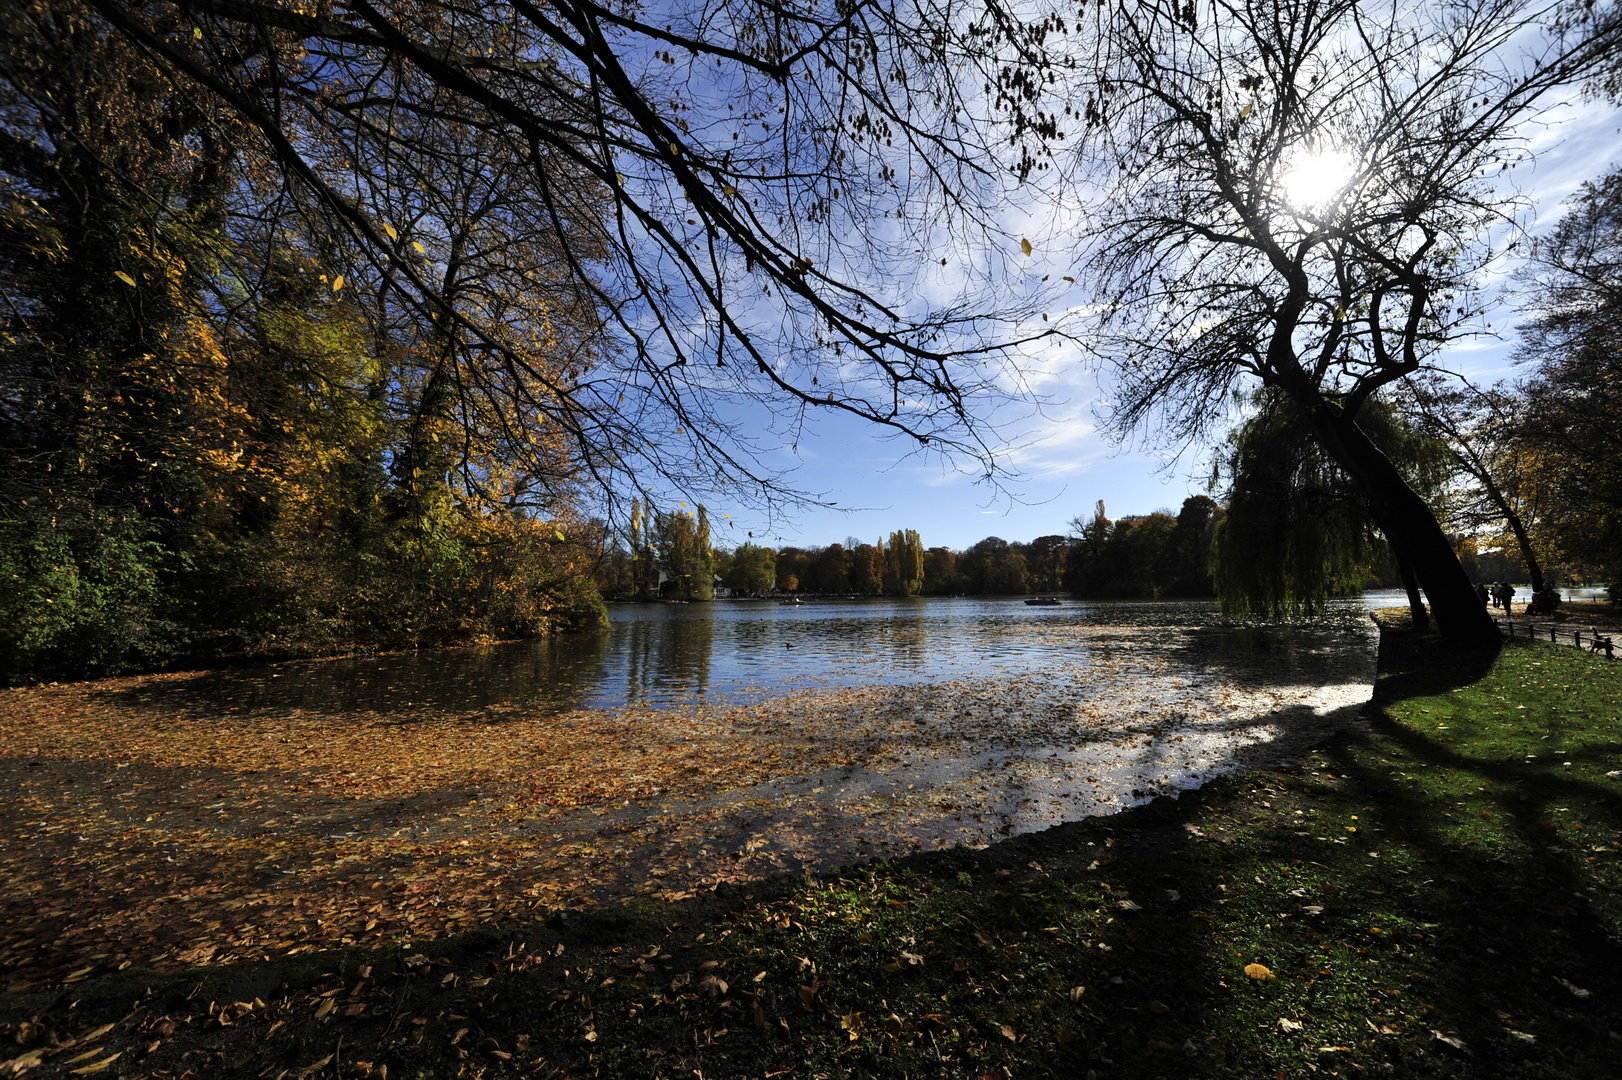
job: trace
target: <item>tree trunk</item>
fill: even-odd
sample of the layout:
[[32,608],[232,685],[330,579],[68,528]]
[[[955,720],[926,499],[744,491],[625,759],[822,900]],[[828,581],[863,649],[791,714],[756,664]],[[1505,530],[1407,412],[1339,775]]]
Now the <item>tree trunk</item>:
[[1521,518],[1512,511],[1507,511],[1506,518],[1516,538],[1528,570],[1534,594],[1544,590],[1544,579],[1542,569],[1534,554],[1533,548]]
[[1371,515],[1386,536],[1400,565],[1407,564],[1430,602],[1431,611],[1443,636],[1464,643],[1496,647],[1500,639],[1496,626],[1475,595],[1474,589],[1435,516],[1386,456],[1342,409],[1321,400],[1307,403],[1308,420],[1323,447],[1350,475],[1367,498]]
[[1544,587],[1543,571],[1534,553],[1533,547],[1523,521],[1486,469],[1482,467],[1478,471],[1461,456],[1456,453],[1461,463],[1481,481],[1489,498],[1501,513],[1514,535],[1528,570],[1534,593],[1541,592]]
[[1421,629],[1427,628],[1429,624],[1427,609],[1422,598],[1418,581],[1410,564],[1404,559],[1394,555],[1399,574],[1408,597],[1412,621],[1415,627]]

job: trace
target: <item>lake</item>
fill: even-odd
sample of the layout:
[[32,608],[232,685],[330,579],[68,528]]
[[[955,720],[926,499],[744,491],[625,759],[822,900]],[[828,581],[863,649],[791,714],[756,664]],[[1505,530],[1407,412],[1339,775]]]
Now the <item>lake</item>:
[[[1398,593],[1335,602],[1322,616],[1278,626],[1224,621],[1210,601],[1072,602],[1046,608],[990,598],[614,606],[610,632],[488,647],[32,687],[0,696],[1,769],[19,795],[13,850],[32,853],[13,886],[100,901],[45,907],[82,914],[81,923],[13,928],[12,937],[80,943],[52,961],[65,973],[113,943],[145,963],[182,964],[260,956],[269,946],[221,915],[172,918],[174,897],[208,889],[211,904],[285,912],[299,934],[273,944],[279,950],[424,939],[478,926],[517,926],[547,911],[641,897],[679,898],[718,885],[957,845],[973,847],[1186,790],[1220,774],[1300,753],[1358,716],[1374,681],[1376,635],[1368,609],[1401,602]],[[132,880],[145,892],[109,892]]]
[[321,712],[458,713],[490,706],[518,706],[528,709],[610,709],[630,705],[665,707],[704,701],[747,702],[792,691],[873,685],[889,686],[1044,674],[1084,682],[1090,669],[1143,653],[1197,681],[1205,674],[1241,677],[1249,683],[1366,680],[1373,639],[1367,610],[1406,602],[1400,592],[1382,592],[1334,602],[1325,616],[1281,626],[1242,625],[1222,619],[1214,602],[1177,600],[1066,601],[1053,607],[1026,606],[1019,598],[942,598],[811,601],[791,606],[768,601],[721,601],[705,604],[617,604],[609,606],[610,632],[529,642],[219,671],[190,680],[186,693],[251,711],[296,708]]
[[[1202,783],[1211,776],[1299,750],[1354,717],[1371,692],[1377,643],[1370,608],[1402,602],[1399,592],[1336,601],[1320,616],[1275,626],[1223,620],[1213,601],[1130,600],[1027,606],[1020,599],[953,598],[613,605],[609,633],[485,647],[204,673],[140,692],[143,707],[240,717],[294,715],[338,724],[439,725],[487,717],[492,725],[588,722],[665,732],[671,751],[696,739],[780,755],[767,783],[705,784],[701,795],[674,785],[644,785],[658,796],[545,816],[547,834],[563,839],[601,835],[605,827],[693,839],[721,828],[771,837],[763,854],[789,870],[925,846],[972,844],[1116,809]],[[632,779],[652,775],[649,759],[639,758]]]

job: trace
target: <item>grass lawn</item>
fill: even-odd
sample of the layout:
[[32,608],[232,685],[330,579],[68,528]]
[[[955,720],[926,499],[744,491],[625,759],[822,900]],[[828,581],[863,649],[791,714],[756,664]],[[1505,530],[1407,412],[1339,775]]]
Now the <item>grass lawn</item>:
[[1299,763],[978,850],[957,849],[810,878],[777,878],[674,903],[651,901],[408,949],[339,951],[174,974],[132,969],[0,1001],[0,1074],[183,1077],[509,1077],[1258,1077],[1349,1076],[1612,1077],[1622,1074],[1622,881],[1622,665],[1565,646],[1515,641],[1495,657],[1458,656],[1398,620],[1385,628],[1376,706],[1366,719]]

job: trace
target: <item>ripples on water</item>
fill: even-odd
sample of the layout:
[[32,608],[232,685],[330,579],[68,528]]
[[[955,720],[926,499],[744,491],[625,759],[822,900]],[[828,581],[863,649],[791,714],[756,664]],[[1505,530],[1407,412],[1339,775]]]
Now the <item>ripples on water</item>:
[[966,598],[812,602],[792,606],[763,601],[613,605],[610,632],[456,650],[435,650],[365,659],[306,662],[204,673],[164,692],[246,711],[295,709],[335,713],[462,714],[490,706],[516,706],[529,710],[613,708],[628,704],[667,706],[705,700],[743,701],[799,689],[927,683],[1044,673],[1068,680],[1084,680],[1090,664],[1117,666],[1135,656],[1152,657],[1162,673],[1167,661],[1197,678],[1205,673],[1244,683],[1307,684],[1362,678],[1369,654],[1368,608],[1401,602],[1400,592],[1336,602],[1324,616],[1282,626],[1259,627],[1224,621],[1211,601],[1068,601],[1056,607],[1028,607],[1018,600]]

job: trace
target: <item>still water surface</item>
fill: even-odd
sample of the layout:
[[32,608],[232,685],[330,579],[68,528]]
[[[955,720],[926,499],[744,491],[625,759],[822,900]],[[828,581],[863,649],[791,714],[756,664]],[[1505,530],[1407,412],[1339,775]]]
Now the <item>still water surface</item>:
[[294,708],[317,712],[464,713],[489,706],[516,706],[529,711],[738,702],[799,690],[874,685],[934,684],[959,679],[1013,678],[1048,672],[1084,673],[1092,661],[1118,663],[1124,654],[1149,653],[1193,675],[1210,672],[1248,684],[1336,683],[1366,678],[1374,644],[1368,610],[1401,602],[1400,593],[1373,593],[1336,603],[1322,616],[1281,626],[1245,625],[1222,619],[1213,601],[1068,601],[1053,607],[1029,607],[1017,598],[954,598],[818,601],[789,606],[767,601],[724,601],[706,604],[625,604],[610,606],[610,632],[484,647],[214,672],[188,680],[184,694],[250,711]]

